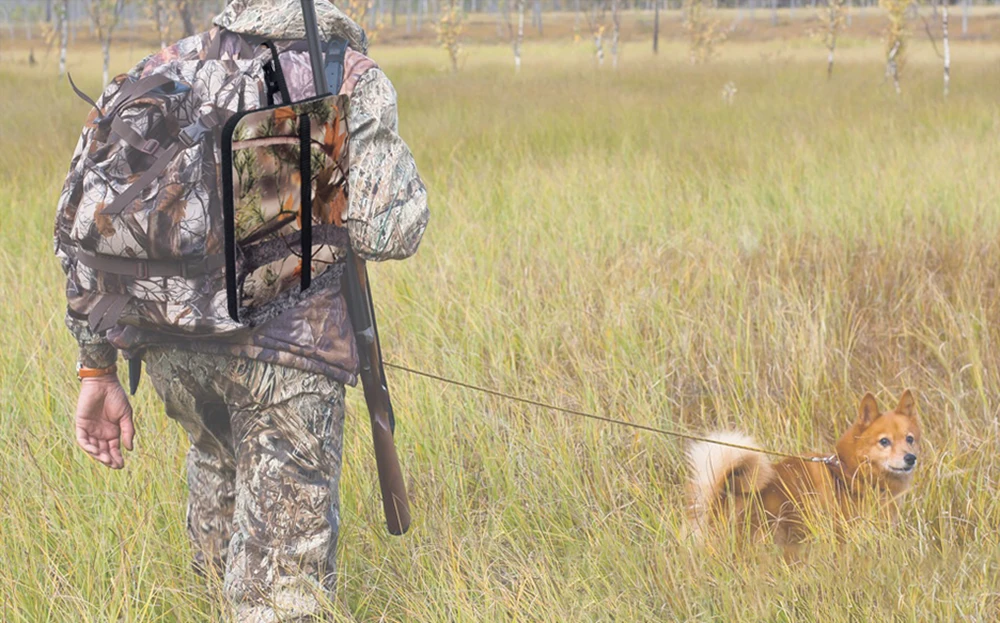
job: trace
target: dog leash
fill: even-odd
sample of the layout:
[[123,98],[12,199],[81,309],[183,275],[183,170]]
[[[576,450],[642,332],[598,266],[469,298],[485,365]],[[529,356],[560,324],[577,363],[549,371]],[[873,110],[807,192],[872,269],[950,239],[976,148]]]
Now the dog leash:
[[670,437],[716,445],[816,463],[823,463],[833,467],[839,466],[839,460],[836,454],[817,457],[800,455],[774,450],[770,450],[713,439],[676,431],[672,431],[558,406],[527,398],[521,397],[412,368],[392,362],[383,360],[383,366],[414,375],[434,380],[442,383],[467,389],[512,401],[566,414],[659,434]]

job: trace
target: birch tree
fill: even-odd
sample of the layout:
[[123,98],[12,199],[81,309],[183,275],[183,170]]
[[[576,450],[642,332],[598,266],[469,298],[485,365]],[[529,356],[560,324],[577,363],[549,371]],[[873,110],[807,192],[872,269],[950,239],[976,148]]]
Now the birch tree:
[[507,20],[508,30],[512,44],[514,59],[515,71],[519,72],[521,65],[521,53],[524,31],[524,10],[525,0],[514,0],[515,4],[515,11],[517,15],[517,26],[513,25],[511,13],[509,9],[511,0],[507,0]]
[[892,79],[896,94],[901,94],[900,78],[905,62],[907,30],[906,25],[906,12],[911,0],[880,0],[880,6],[887,12],[888,22],[885,32],[886,54],[886,77]]
[[689,43],[689,54],[691,62],[697,64],[708,62],[715,55],[717,47],[725,40],[726,34],[718,28],[718,21],[709,18],[703,0],[684,0],[682,11],[684,23],[684,28],[688,35]]
[[950,54],[949,33],[948,29],[949,21],[949,11],[947,2],[943,2],[941,14],[943,52],[943,89],[945,98],[949,95],[950,83]]
[[619,8],[620,0],[611,0],[612,26],[612,67],[617,71],[619,59],[619,49],[620,27]]
[[67,53],[69,40],[69,27],[70,9],[69,0],[60,0],[54,8],[57,20],[56,27],[58,31],[59,43],[59,55],[58,74],[61,78],[66,72]]
[[457,73],[460,48],[460,39],[463,29],[463,11],[459,0],[448,0],[446,10],[442,12],[437,28],[438,32],[438,42],[447,52],[450,58],[452,71]]
[[146,0],[146,8],[149,15],[154,22],[159,39],[161,48],[165,48],[169,42],[170,18],[166,0]]
[[825,26],[823,35],[824,43],[828,51],[828,57],[827,76],[829,80],[832,76],[834,63],[834,56],[836,48],[838,35],[844,26],[846,9],[846,0],[827,0],[827,4],[821,16],[824,20]]
[[124,0],[90,0],[89,13],[96,35],[102,46],[103,58],[103,70],[102,74],[103,84],[107,85],[109,80],[110,50],[113,34],[120,21],[124,5]]
[[607,28],[605,21],[606,7],[605,0],[592,0],[591,10],[587,13],[588,23],[594,43],[595,58],[599,67],[603,66],[604,58],[604,34]]
[[946,99],[948,97],[950,88],[950,52],[949,29],[949,6],[947,2],[942,2],[940,14],[942,38],[943,53],[938,50],[936,41],[927,19],[922,17],[927,35],[938,57],[942,59],[943,63],[943,94]]

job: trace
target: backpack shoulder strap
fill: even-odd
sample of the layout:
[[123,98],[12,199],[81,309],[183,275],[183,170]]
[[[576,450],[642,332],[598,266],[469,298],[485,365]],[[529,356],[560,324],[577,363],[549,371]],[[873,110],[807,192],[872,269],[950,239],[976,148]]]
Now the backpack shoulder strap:
[[343,82],[344,72],[344,64],[348,43],[346,39],[335,39],[329,41],[327,45],[324,70],[329,88],[331,93],[335,94],[339,94]]

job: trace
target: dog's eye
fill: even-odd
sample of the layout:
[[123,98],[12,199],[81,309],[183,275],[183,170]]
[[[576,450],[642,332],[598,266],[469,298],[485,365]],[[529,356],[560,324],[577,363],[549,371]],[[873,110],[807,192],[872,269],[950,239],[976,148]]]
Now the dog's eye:
[[880,445],[883,447],[887,447],[891,445],[891,441],[888,437],[884,437],[879,440]]
[[906,438],[906,440],[908,444],[913,444],[914,442],[914,438],[912,435],[908,435]]

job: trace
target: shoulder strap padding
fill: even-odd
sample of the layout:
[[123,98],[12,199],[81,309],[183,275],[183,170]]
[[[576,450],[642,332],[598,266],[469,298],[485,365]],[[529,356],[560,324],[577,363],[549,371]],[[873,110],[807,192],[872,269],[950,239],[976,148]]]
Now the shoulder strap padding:
[[327,44],[324,70],[329,88],[332,94],[339,94],[342,85],[344,74],[344,64],[348,43],[345,39],[332,39]]

